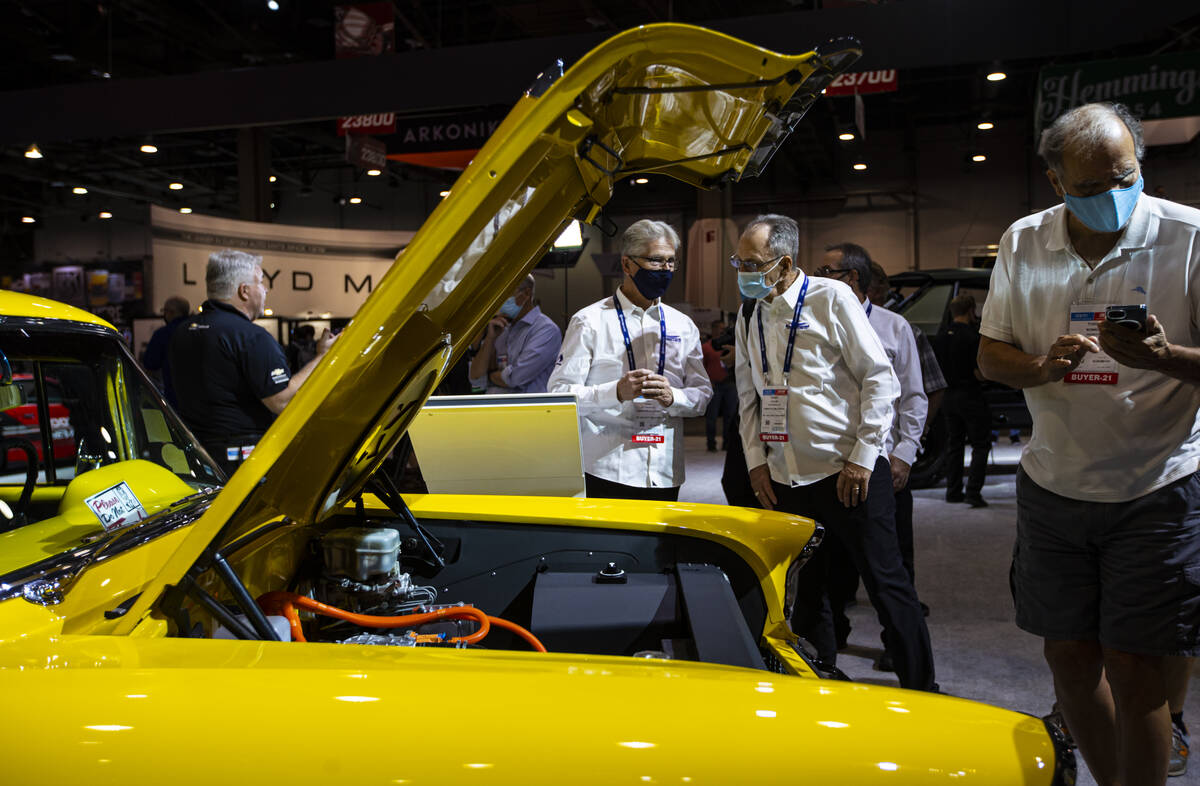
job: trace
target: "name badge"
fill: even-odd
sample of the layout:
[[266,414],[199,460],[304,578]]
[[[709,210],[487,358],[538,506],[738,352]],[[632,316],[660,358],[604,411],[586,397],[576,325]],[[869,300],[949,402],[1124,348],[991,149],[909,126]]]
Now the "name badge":
[[634,399],[635,417],[635,432],[632,438],[632,442],[639,445],[660,444],[665,442],[665,431],[664,422],[666,414],[665,408],[658,401],[638,396]]
[[765,442],[788,442],[788,388],[764,388],[761,392],[761,401],[760,422],[761,426],[760,441]]
[[[1118,381],[1118,363],[1101,350],[1097,353],[1086,353],[1078,367],[1064,377],[1063,382],[1070,384],[1096,384],[1115,385]],[[1107,305],[1089,304],[1073,304],[1070,308],[1068,333],[1077,333],[1092,338],[1099,344],[1099,325],[1105,318]]]

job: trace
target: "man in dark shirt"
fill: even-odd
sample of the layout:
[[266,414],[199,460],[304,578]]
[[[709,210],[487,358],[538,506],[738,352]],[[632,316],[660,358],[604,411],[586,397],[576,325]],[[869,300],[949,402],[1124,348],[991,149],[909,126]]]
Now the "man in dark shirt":
[[267,294],[260,257],[228,248],[210,255],[206,272],[207,298],[199,314],[183,322],[172,337],[169,350],[173,383],[179,403],[179,414],[208,452],[230,476],[250,454],[260,437],[293,397],[334,340],[327,329],[317,343],[317,356],[293,376],[281,345],[265,330],[251,321],[262,316]]
[[185,298],[174,296],[166,300],[163,307],[163,318],[165,325],[155,330],[143,354],[142,363],[146,370],[157,373],[164,397],[173,407],[178,408],[178,402],[174,394],[168,354],[169,345],[175,331],[190,313],[190,304]]
[[[973,507],[987,507],[981,493],[984,482],[990,445],[990,411],[983,394],[976,360],[980,339],[975,316],[976,302],[970,294],[959,294],[950,303],[951,322],[939,338],[943,357],[943,371],[948,386],[943,405],[949,436],[946,501],[951,502],[966,502]],[[968,440],[972,445],[972,457],[964,496],[962,485],[965,444]]]

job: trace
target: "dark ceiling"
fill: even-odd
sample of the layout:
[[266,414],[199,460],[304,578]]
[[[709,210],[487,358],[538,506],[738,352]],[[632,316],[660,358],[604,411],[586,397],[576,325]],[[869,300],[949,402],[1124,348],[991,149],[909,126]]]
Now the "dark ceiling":
[[[511,103],[522,87],[557,54],[571,60],[616,31],[648,22],[675,21],[709,26],[782,51],[803,51],[836,34],[856,34],[864,41],[864,68],[898,67],[901,91],[866,99],[873,128],[907,134],[922,126],[974,122],[983,114],[1029,126],[1035,74],[1047,63],[1200,49],[1200,16],[1194,2],[1137,3],[1130,0],[999,0],[987,4],[945,0],[506,0],[395,0],[395,54],[349,61],[333,59],[333,0],[279,0],[276,12],[263,0],[9,0],[0,4],[0,117],[0,263],[28,256],[32,247],[20,216],[74,210],[68,191],[76,183],[117,198],[170,204],[169,180],[183,182],[192,194],[204,195],[207,213],[239,215],[238,127],[264,127],[271,171],[295,189],[311,188],[322,172],[347,169],[344,144],[328,118],[359,112],[440,110]],[[779,180],[819,191],[840,189],[845,168],[834,131],[852,122],[851,101],[820,101],[777,159]],[[388,178],[451,180],[451,175],[392,162]],[[1010,78],[994,85],[981,77],[999,59]],[[151,157],[137,151],[149,133],[160,151]],[[36,141],[46,158],[30,162],[23,151]]]

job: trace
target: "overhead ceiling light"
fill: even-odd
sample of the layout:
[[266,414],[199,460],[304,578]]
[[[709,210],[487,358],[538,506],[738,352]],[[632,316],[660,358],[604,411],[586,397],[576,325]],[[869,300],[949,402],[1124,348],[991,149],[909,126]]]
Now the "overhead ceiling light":
[[192,213],[192,209],[189,207],[181,207],[180,209],[179,207],[179,212],[183,214],[188,214]]
[[348,198],[349,204],[359,204],[363,201],[361,197],[356,196]]
[[637,177],[632,182],[637,185],[644,185],[649,183],[649,179],[645,177]]
[[851,141],[856,138],[853,133],[849,132],[843,132],[838,135],[838,139],[842,141]]
[[181,182],[171,182],[168,187],[171,190],[182,190],[184,186]]
[[382,175],[382,170],[373,168],[366,170],[366,175],[374,177]]
[[986,77],[987,81],[996,82],[1006,79],[1007,75],[1006,73],[1002,71],[996,70],[988,73]]
[[31,159],[40,159],[44,157],[39,147],[35,144],[31,144],[24,153],[24,157]]
[[73,193],[77,195],[84,195],[88,193],[87,188],[81,186],[77,186],[72,189]]
[[158,147],[152,143],[148,142],[141,145],[139,149],[141,153],[149,154],[153,154],[158,152]]
[[268,0],[267,4],[267,8],[272,11],[278,11],[280,8],[280,3],[276,0]]
[[103,219],[111,219],[113,215],[110,211],[102,211],[98,213],[98,218]]
[[977,130],[992,130],[994,127],[994,123],[987,121],[982,121],[977,124]]
[[271,202],[269,206],[271,210],[276,208],[276,204],[275,202]]
[[853,164],[853,169],[857,171],[863,171],[867,169],[867,164],[861,162]]
[[27,224],[32,224],[36,222],[35,218],[31,216],[22,216],[21,222]]
[[264,316],[265,316],[269,317],[274,315],[273,309],[269,308],[265,308],[263,312]]
[[982,154],[974,154],[971,160],[974,162],[983,162],[987,159],[986,155]]
[[273,183],[277,182],[277,177],[274,175],[270,175],[268,179],[270,183]]
[[449,190],[444,190],[439,192],[439,196],[440,196],[444,198],[448,196],[449,196],[450,192]]

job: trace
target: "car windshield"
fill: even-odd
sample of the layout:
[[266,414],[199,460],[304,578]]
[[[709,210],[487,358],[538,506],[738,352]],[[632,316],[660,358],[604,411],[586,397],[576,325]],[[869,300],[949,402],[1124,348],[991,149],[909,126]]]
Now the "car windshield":
[[66,486],[73,478],[98,468],[136,458],[162,466],[197,490],[221,484],[223,478],[137,366],[115,337],[102,332],[76,331],[6,324],[0,331],[0,348],[11,370],[11,384],[0,384],[0,487],[19,490],[26,482],[31,458],[36,464],[37,500],[54,497],[53,488]]

